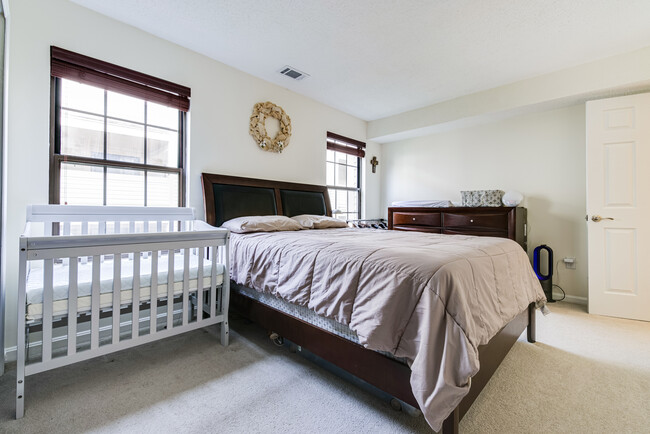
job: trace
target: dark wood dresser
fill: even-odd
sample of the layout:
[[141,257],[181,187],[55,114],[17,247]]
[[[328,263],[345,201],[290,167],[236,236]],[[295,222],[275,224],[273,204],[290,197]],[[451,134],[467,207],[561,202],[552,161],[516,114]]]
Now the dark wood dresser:
[[488,236],[509,238],[516,241],[527,251],[527,229],[526,225],[527,213],[526,207],[461,207],[439,208],[399,207],[388,207],[388,228],[394,230],[415,231],[445,234]]

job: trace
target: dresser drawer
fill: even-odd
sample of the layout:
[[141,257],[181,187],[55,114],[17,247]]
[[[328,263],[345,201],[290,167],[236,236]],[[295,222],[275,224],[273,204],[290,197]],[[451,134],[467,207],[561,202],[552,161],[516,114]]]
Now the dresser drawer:
[[425,226],[440,227],[441,225],[441,217],[440,213],[408,212],[393,212],[393,225]]
[[495,214],[472,214],[468,215],[449,213],[443,213],[444,228],[457,227],[496,230],[508,231],[508,223],[507,214],[503,213]]
[[459,230],[449,229],[445,229],[441,232],[444,234],[451,235],[459,235],[482,236],[497,237],[508,238],[508,234],[507,231],[491,230],[477,230],[465,229]]
[[517,207],[460,207],[438,208],[406,207],[388,207],[389,229],[455,235],[489,236],[512,239],[518,243],[526,250],[526,223],[527,213],[525,208]]
[[442,233],[442,229],[438,227],[416,226],[398,225],[400,226],[393,226],[393,230],[408,231],[414,231],[430,233],[435,233],[440,234]]

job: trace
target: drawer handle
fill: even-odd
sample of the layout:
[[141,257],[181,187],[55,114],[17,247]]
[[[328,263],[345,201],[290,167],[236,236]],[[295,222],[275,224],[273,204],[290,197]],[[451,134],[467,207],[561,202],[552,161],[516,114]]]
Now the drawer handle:
[[470,222],[473,223],[474,221],[475,220],[471,219]]
[[413,220],[414,221],[417,219],[414,217]]

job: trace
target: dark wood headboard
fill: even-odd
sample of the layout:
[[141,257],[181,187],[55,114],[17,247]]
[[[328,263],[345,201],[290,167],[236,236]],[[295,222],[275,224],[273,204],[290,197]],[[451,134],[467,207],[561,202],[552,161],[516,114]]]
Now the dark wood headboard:
[[285,215],[289,217],[302,214],[331,215],[331,206],[326,186],[295,183],[204,173],[202,175],[203,194],[206,222],[214,226],[220,226],[223,222],[236,217],[256,215]]

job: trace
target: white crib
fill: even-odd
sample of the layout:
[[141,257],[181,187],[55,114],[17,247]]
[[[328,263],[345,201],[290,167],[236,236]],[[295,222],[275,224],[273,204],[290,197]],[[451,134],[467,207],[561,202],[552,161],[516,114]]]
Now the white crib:
[[56,205],[28,206],[26,229],[20,240],[18,311],[16,419],[24,416],[24,381],[27,376],[210,325],[221,323],[221,345],[228,345],[229,259],[228,246],[229,232],[194,219],[192,208],[97,207]]

